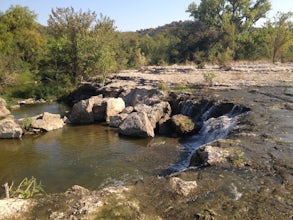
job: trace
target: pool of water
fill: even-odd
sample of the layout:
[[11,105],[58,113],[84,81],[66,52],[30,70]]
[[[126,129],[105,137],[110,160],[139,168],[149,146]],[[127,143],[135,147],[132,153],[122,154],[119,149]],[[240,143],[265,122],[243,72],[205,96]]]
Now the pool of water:
[[[46,192],[61,192],[76,184],[84,186],[90,189],[98,189],[103,187],[124,184],[143,178],[150,175],[157,175],[164,169],[170,166],[175,162],[180,150],[178,139],[173,139],[161,137],[146,139],[132,139],[120,137],[117,130],[101,124],[93,124],[95,125],[77,126],[66,126],[62,129],[57,130],[42,134],[33,136],[26,136],[19,140],[0,140],[0,184],[13,181],[17,185],[23,178],[33,176],[40,180],[44,186]],[[56,103],[33,106],[28,106],[14,112],[16,118],[35,115],[45,111],[54,113],[58,113],[65,108]]]

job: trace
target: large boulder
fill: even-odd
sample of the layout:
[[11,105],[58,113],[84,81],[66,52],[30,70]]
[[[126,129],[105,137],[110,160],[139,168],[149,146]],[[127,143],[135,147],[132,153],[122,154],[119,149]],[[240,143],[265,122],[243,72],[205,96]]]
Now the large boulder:
[[110,119],[112,116],[116,116],[124,110],[125,106],[125,104],[122,98],[104,98],[100,101],[95,103],[92,109],[93,114],[94,118],[94,121],[98,122],[102,122],[105,121],[109,124],[110,123]]
[[[102,95],[98,95],[100,96],[94,96],[88,99],[79,101],[78,103],[74,104],[70,115],[70,121],[74,124],[90,124],[94,122],[95,120],[94,112],[93,111],[93,107],[96,106],[100,106],[103,101],[103,99]],[[95,114],[96,115],[102,115],[97,111],[98,107],[96,107],[94,110],[96,111]]]
[[192,156],[190,160],[190,166],[202,166],[200,165],[209,166],[218,165],[227,161],[227,159],[230,155],[231,154],[229,150],[223,148],[211,146],[212,145],[206,145],[202,147],[197,149]]
[[125,102],[126,106],[134,106],[138,104],[144,103],[147,100],[162,100],[164,99],[166,94],[156,88],[149,86],[137,86],[135,87],[128,87],[124,88],[124,90],[120,95],[120,96]]
[[156,128],[157,123],[162,119],[164,118],[168,118],[170,116],[171,112],[171,108],[169,103],[167,102],[162,101],[154,104],[153,105],[139,104],[134,107],[134,110],[137,112],[145,112],[147,115],[150,121],[153,128]]
[[6,108],[6,101],[4,99],[0,98],[0,119],[3,118],[8,117],[6,116],[10,115],[10,111]]
[[137,137],[154,137],[154,130],[148,117],[146,113],[144,112],[134,112],[130,114],[129,114],[125,120],[124,118],[124,120],[119,127],[119,133],[123,135]]
[[108,123],[110,122],[110,118],[111,116],[115,116],[117,115],[124,110],[125,106],[125,103],[122,98],[110,98],[106,100],[106,113],[105,118],[106,116],[106,122]]
[[31,124],[32,128],[37,129],[44,131],[50,131],[61,128],[65,125],[64,121],[59,114],[53,114],[46,112],[39,116],[32,119],[32,123]]
[[187,134],[191,132],[195,129],[195,125],[193,121],[187,116],[180,114],[178,114],[171,117],[171,125],[173,129],[177,135],[182,135]]
[[128,115],[127,113],[120,113],[120,114],[113,116],[110,117],[110,119],[109,126],[112,127],[118,128],[120,125],[124,120],[125,119],[129,116]]
[[14,118],[5,118],[7,119],[0,120],[0,138],[2,139],[6,139],[21,138],[23,131],[20,125],[16,123],[13,119]]

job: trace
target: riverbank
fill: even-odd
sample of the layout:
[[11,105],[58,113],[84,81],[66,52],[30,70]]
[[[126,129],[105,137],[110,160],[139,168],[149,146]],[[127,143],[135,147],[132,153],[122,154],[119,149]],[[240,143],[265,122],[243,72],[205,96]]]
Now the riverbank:
[[[226,140],[220,140],[209,144],[223,150],[232,150],[238,153],[220,163],[199,167],[191,167],[182,172],[175,173],[170,176],[144,178],[130,185],[108,188],[98,191],[89,191],[80,187],[74,187],[66,193],[49,195],[44,198],[33,200],[33,205],[23,211],[16,211],[30,218],[40,218],[63,219],[73,218],[82,219],[118,219],[219,219],[290,219],[293,215],[293,202],[292,198],[293,186],[293,166],[292,162],[293,152],[293,90],[293,64],[234,64],[229,72],[212,67],[202,70],[184,66],[160,67],[149,67],[136,71],[125,71],[111,76],[109,82],[124,85],[129,85],[133,82],[143,85],[156,85],[167,91],[175,90],[176,94],[191,97],[195,97],[199,100],[212,100],[218,102],[230,102],[236,105],[246,106],[250,111],[243,121],[234,128]],[[204,72],[215,72],[215,76],[209,86],[204,77]],[[173,177],[178,177],[181,181],[177,182]],[[12,215],[0,215],[1,216],[16,217]],[[181,189],[191,189],[186,191]]]

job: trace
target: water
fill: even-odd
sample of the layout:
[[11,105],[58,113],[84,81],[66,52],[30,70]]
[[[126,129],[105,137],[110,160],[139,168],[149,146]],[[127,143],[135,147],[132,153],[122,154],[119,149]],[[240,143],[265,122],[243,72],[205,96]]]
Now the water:
[[[243,109],[233,105],[223,106],[215,106],[206,102],[194,118],[202,125],[198,133],[194,135],[180,140],[175,138],[158,137],[146,139],[133,139],[120,137],[116,129],[100,124],[81,126],[66,126],[61,129],[33,136],[26,136],[19,140],[0,140],[0,184],[13,181],[17,184],[24,178],[33,176],[42,181],[47,192],[61,192],[76,184],[95,190],[100,188],[130,183],[148,176],[180,171],[189,166],[189,159],[194,151],[200,146],[218,139],[225,138],[232,129],[240,120],[244,116]],[[56,103],[51,103],[24,107],[12,113],[18,118],[33,116],[43,112],[62,113],[68,109],[64,106]],[[183,113],[194,114],[194,105],[190,104],[181,106]],[[224,111],[224,115],[218,115],[218,108]]]
[[194,106],[187,102],[187,105],[183,105],[182,108],[181,113],[193,118],[196,123],[201,125],[199,132],[189,137],[185,138],[181,140],[181,155],[179,160],[165,172],[168,174],[183,170],[189,166],[190,159],[195,150],[201,146],[212,142],[217,140],[226,138],[231,131],[241,120],[247,113],[247,109],[240,106],[228,104],[229,111],[225,114],[220,116],[216,113],[219,109],[223,109],[227,108],[227,106],[223,107],[223,106],[212,105],[212,106],[208,108],[209,104],[208,103],[204,103],[201,111],[193,117],[193,110]]
[[[117,130],[107,126],[94,124],[96,125],[76,126],[66,126],[62,129],[55,130],[47,133],[34,136],[26,136],[19,140],[0,140],[0,185],[4,184],[6,181],[18,183],[24,178],[33,176],[42,181],[47,192],[61,192],[76,184],[84,186],[90,189],[97,189],[108,186],[112,186],[131,182],[149,175],[156,175],[175,161],[179,151],[177,139],[170,139],[161,137],[157,137],[152,139],[131,139],[119,137]],[[41,105],[28,106],[14,112],[17,118],[34,115],[46,111],[57,113],[65,107],[54,103]],[[160,155],[171,155],[165,158]]]

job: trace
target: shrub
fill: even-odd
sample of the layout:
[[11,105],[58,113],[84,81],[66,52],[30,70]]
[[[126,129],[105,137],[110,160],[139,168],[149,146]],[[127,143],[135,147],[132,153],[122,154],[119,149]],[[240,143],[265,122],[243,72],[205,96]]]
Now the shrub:
[[213,72],[206,72],[202,74],[204,75],[203,76],[206,83],[210,86],[214,85],[213,84],[213,80],[216,76],[217,75]]

